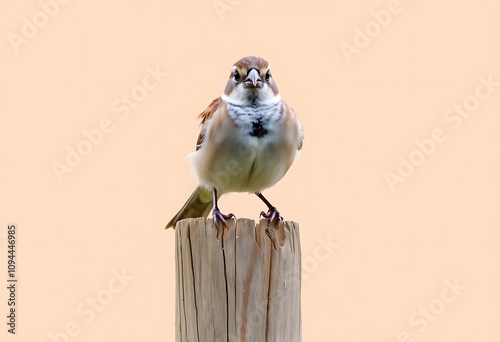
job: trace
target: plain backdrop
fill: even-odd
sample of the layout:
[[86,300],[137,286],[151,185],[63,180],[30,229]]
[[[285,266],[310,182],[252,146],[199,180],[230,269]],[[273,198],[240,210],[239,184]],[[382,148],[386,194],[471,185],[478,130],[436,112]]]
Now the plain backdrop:
[[[500,3],[496,1],[306,1],[218,0],[194,1],[68,1],[64,4],[49,0],[0,1],[0,267],[0,335],[3,341],[66,341],[88,341],[174,341],[174,231],[162,229],[193,191],[197,181],[186,157],[194,149],[199,128],[196,116],[223,90],[234,61],[249,54],[267,58],[284,101],[294,108],[305,128],[305,144],[298,159],[281,182],[265,193],[286,219],[300,222],[303,260],[302,306],[303,341],[378,342],[400,341],[437,342],[500,342],[500,214],[500,85]],[[6,229],[9,223],[18,224],[17,335],[7,334]],[[256,220],[265,206],[252,194],[232,194],[221,199],[220,210]],[[78,149],[85,155],[79,158],[71,154]]]

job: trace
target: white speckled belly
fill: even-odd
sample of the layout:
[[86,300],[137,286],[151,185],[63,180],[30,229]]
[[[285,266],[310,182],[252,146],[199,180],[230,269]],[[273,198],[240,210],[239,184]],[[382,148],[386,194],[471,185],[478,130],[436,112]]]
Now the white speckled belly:
[[200,184],[208,188],[216,188],[225,193],[230,192],[259,192],[273,185],[283,177],[291,163],[290,156],[283,152],[288,149],[286,145],[290,143],[290,139],[285,138],[281,132],[282,120],[282,112],[283,104],[279,102],[271,105],[259,106],[235,106],[228,103],[228,114],[234,121],[228,120],[227,125],[223,127],[222,131],[211,144],[216,146],[203,146],[214,151],[207,151],[201,149],[192,154],[193,167],[197,172]]

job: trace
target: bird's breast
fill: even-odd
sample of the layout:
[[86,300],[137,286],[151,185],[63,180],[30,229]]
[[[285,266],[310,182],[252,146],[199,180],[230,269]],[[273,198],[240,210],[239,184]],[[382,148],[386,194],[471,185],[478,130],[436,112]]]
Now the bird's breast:
[[[227,104],[227,114],[231,120],[221,120],[221,125],[213,141],[208,142],[193,155],[194,167],[198,174],[201,184],[208,188],[215,187],[224,192],[253,192],[262,190],[271,186],[281,179],[293,160],[295,152],[289,154],[289,140],[281,128],[284,122],[282,101],[274,104],[257,106],[242,106]],[[218,121],[213,121],[214,128]]]
[[272,104],[262,105],[250,105],[244,106],[228,103],[227,110],[229,116],[237,127],[241,134],[257,138],[262,138],[276,130],[281,123],[283,106],[281,101]]

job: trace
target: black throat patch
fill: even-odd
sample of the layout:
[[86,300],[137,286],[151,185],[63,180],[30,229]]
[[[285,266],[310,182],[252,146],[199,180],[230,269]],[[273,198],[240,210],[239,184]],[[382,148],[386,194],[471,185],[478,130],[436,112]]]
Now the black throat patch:
[[283,106],[281,101],[276,101],[278,102],[263,105],[251,104],[245,104],[245,105],[229,103],[227,105],[228,113],[234,124],[242,129],[244,133],[257,138],[261,138],[272,133],[273,127],[277,127],[277,122],[282,119]]
[[265,127],[264,129],[262,120],[261,116],[254,121],[252,122],[253,128],[253,129],[250,133],[250,135],[256,137],[260,138],[264,136],[268,133],[268,131]]

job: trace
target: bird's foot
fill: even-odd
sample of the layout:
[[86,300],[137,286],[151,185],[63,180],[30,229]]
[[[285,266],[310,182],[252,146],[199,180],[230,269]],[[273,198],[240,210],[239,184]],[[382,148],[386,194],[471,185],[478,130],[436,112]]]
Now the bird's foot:
[[213,210],[213,218],[214,226],[217,228],[228,228],[227,221],[225,221],[232,218],[236,218],[235,215],[231,213],[226,215],[221,213],[218,208],[214,209]]
[[269,211],[266,214],[263,210],[260,215],[268,220],[268,224],[271,224],[274,220],[275,222],[275,228],[278,229],[279,229],[280,224],[283,222],[283,218],[280,214],[276,207],[270,207]]

